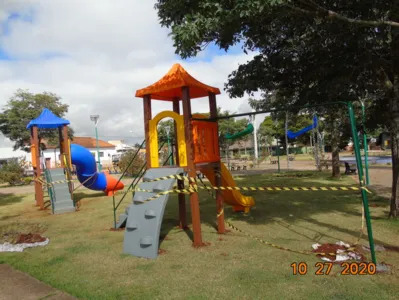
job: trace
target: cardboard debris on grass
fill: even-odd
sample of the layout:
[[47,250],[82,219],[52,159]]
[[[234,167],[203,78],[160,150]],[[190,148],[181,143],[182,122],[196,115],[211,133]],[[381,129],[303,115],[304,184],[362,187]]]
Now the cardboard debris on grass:
[[29,234],[21,234],[17,237],[13,243],[5,242],[7,243],[1,244],[0,245],[0,252],[23,252],[25,248],[30,248],[34,247],[43,246],[47,245],[49,243],[49,239],[44,237],[43,237],[39,234],[27,233]]
[[[363,255],[361,247],[352,247],[348,244],[341,241],[332,244],[328,243],[322,244],[312,244],[313,252],[329,253],[325,255],[316,255],[320,258],[325,261],[332,262],[340,262],[352,260],[361,261],[365,261],[365,256]],[[330,255],[334,253],[336,255]],[[347,250],[350,249],[352,250]]]

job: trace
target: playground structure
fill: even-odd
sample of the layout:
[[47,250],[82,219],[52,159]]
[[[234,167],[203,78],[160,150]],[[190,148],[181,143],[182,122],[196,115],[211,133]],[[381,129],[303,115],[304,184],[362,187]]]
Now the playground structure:
[[[120,215],[119,222],[116,227],[125,227],[123,248],[123,252],[140,257],[156,259],[158,252],[161,226],[166,205],[171,191],[178,192],[179,210],[179,226],[183,229],[187,227],[185,195],[188,191],[191,209],[193,240],[193,247],[199,247],[204,245],[202,240],[199,198],[195,179],[198,170],[205,175],[215,189],[217,228],[218,233],[225,233],[224,210],[223,206],[224,202],[233,206],[234,211],[240,211],[249,212],[255,203],[252,197],[244,196],[237,190],[232,191],[236,185],[229,171],[220,161],[218,133],[218,120],[227,118],[258,114],[272,111],[265,111],[217,117],[216,95],[220,93],[219,89],[208,86],[196,80],[183,69],[179,64],[175,64],[165,76],[155,83],[143,89],[136,91],[136,97],[143,98],[144,114],[146,154],[146,165],[147,169],[143,177],[143,181],[133,195],[132,203],[127,208],[124,214]],[[158,137],[157,126],[161,119],[168,117],[174,120],[176,139],[176,162],[174,166],[160,166],[159,159]],[[356,123],[351,102],[334,102],[326,105],[347,105],[355,147],[355,151],[360,185],[363,186],[363,173],[358,138],[356,134]],[[367,227],[372,260],[376,263],[374,244],[366,190],[360,187]],[[209,97],[210,116],[191,113],[191,99]],[[170,101],[173,105],[173,111],[163,111],[152,118],[152,100]],[[189,184],[188,188],[184,188],[184,180],[180,176],[184,173],[188,174]],[[181,100],[184,114],[180,115],[180,101]],[[178,189],[173,191],[176,182]]]
[[[189,177],[195,178],[198,170],[204,174],[214,186],[236,186],[233,178],[227,168],[221,163],[220,158],[217,120],[209,120],[217,117],[216,95],[221,93],[219,89],[204,84],[195,79],[183,69],[181,65],[175,64],[164,77],[155,83],[136,92],[136,97],[143,98],[147,170],[140,185],[139,190],[134,193],[133,202],[120,217],[118,227],[125,223],[124,252],[143,257],[154,258],[158,256],[159,235],[164,211],[169,195],[163,195],[155,201],[146,202],[145,200],[155,196],[160,192],[170,190],[177,181],[173,178],[161,181],[150,181],[153,179],[164,176],[187,173]],[[159,162],[157,124],[166,117],[174,119],[176,139],[176,157],[175,166],[160,167]],[[234,211],[248,212],[254,205],[254,198],[242,195],[239,191],[219,190],[216,193],[216,211],[218,223],[218,233],[225,233],[223,202],[233,206]],[[190,202],[194,247],[199,247],[203,245],[202,239],[199,201],[198,192],[189,194]],[[192,115],[191,110],[191,99],[209,97],[210,118],[200,114]],[[153,117],[151,108],[152,100],[167,101],[173,103],[173,111],[164,111]],[[179,193],[179,223],[181,228],[187,228],[185,193]],[[178,179],[176,185],[180,188],[184,187],[184,181]],[[180,101],[182,102],[183,114],[180,114]],[[195,186],[195,182],[190,182],[190,186]]]
[[[216,107],[216,94],[221,94],[218,89],[203,84],[189,75],[180,65],[176,64],[162,79],[150,86],[136,92],[136,97],[143,98],[144,112],[147,171],[144,175],[143,180],[133,197],[133,202],[120,217],[119,226],[126,225],[124,237],[124,252],[141,257],[156,258],[158,254],[160,231],[165,207],[171,190],[177,181],[179,204],[179,219],[181,228],[187,227],[186,218],[185,195],[181,192],[184,187],[184,181],[175,176],[186,172],[189,177],[189,194],[190,200],[194,247],[199,247],[203,245],[202,239],[198,193],[195,180],[197,169],[206,175],[216,191],[216,215],[218,223],[218,233],[225,233],[223,202],[233,205],[235,211],[248,211],[254,204],[252,197],[246,197],[240,194],[235,194],[230,190],[235,184],[228,170],[221,164],[220,159],[217,121],[221,119],[282,111],[287,111],[287,108],[278,110],[261,111],[218,117]],[[367,229],[372,261],[376,264],[376,259],[367,194],[364,181],[362,161],[356,127],[356,122],[352,102],[337,101],[326,104],[301,107],[293,107],[289,109],[306,109],[320,106],[345,105],[348,110],[353,140],[364,213]],[[177,138],[176,151],[176,166],[159,168],[158,141],[156,126],[160,120],[166,117],[171,117],[174,121]],[[191,98],[209,97],[210,117],[191,114]],[[158,100],[169,101],[173,103],[173,111],[165,111],[152,118],[151,108],[152,100]],[[183,105],[183,115],[180,115],[180,100]]]
[[[116,179],[105,172],[97,173],[95,160],[90,151],[83,147],[75,144],[72,144],[68,137],[68,126],[70,122],[53,114],[49,109],[45,108],[37,119],[31,120],[26,127],[31,130],[31,146],[32,164],[34,172],[35,190],[35,197],[36,205],[43,210],[51,206],[53,215],[77,210],[77,204],[73,199],[74,186],[72,181],[71,166],[75,165],[78,179],[81,184],[89,189],[102,191],[107,195],[112,195],[115,191],[123,189],[124,185]],[[57,129],[59,134],[59,141],[61,164],[60,168],[47,169],[41,159],[39,133],[39,129]],[[44,201],[44,190],[47,190],[50,200]]]

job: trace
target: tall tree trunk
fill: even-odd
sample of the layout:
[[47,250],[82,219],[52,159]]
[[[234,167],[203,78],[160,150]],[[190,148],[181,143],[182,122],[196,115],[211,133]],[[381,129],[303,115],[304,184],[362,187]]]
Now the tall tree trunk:
[[393,86],[393,92],[390,98],[390,109],[391,115],[390,126],[391,139],[392,161],[392,190],[389,217],[397,217],[399,213],[399,203],[397,199],[397,192],[399,176],[399,75],[396,75],[394,79]]
[[330,123],[331,133],[331,137],[332,159],[332,176],[336,178],[339,178],[341,174],[340,173],[339,150],[339,141],[340,137],[338,128],[338,124],[337,120],[339,115],[339,111],[331,111],[330,117],[331,117]]
[[289,115],[287,110],[286,114],[285,125],[285,138],[286,148],[287,164],[287,169],[290,169],[289,151],[289,147],[288,134],[288,123]]

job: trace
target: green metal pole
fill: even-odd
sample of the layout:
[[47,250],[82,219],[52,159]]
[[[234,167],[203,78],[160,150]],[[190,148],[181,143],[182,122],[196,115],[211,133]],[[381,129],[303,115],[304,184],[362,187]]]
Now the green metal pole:
[[[351,102],[348,102],[348,111],[350,119],[352,133],[354,145],[355,155],[356,157],[359,181],[362,187],[363,186],[363,170],[362,161],[359,144],[359,140],[357,135],[356,124],[355,116],[353,110],[353,106]],[[372,228],[369,208],[368,201],[367,192],[362,188],[361,193],[363,204],[366,221],[368,235],[371,255],[373,263],[376,264],[376,258]]]
[[168,151],[169,161],[169,165],[173,165],[173,163],[171,154],[171,150],[170,139],[169,134],[168,132],[167,137]]
[[114,223],[114,229],[116,229],[116,214],[115,199],[115,195],[113,195],[113,209]]
[[98,133],[97,124],[95,127],[96,143],[97,152],[98,164],[98,171],[101,172],[101,162],[99,152],[99,146],[98,137]]
[[278,165],[278,173],[280,173],[280,163],[279,148],[279,142],[277,138],[277,151]]
[[363,101],[359,101],[361,102],[362,114],[363,135],[364,152],[365,160],[365,175],[366,185],[369,185],[370,183],[369,174],[368,155],[367,138],[365,122],[365,107]]

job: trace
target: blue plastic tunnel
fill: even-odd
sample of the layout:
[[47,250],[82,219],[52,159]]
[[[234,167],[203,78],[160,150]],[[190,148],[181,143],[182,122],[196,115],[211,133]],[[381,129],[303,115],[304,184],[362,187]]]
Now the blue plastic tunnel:
[[94,190],[105,191],[107,186],[107,179],[105,174],[97,172],[96,163],[95,159],[91,152],[86,148],[76,144],[71,144],[71,160],[73,165],[75,165],[78,179],[85,187]]

